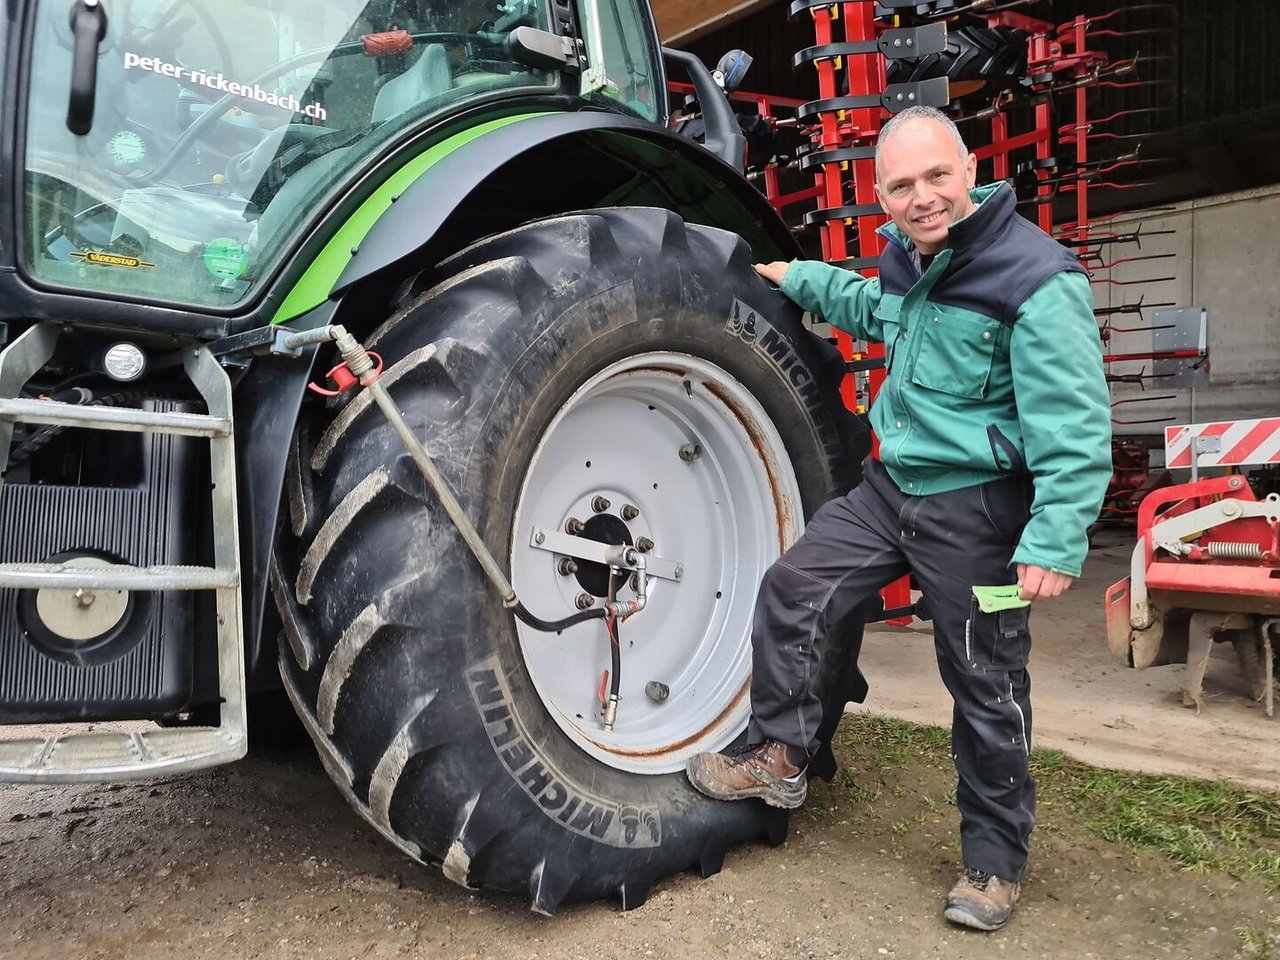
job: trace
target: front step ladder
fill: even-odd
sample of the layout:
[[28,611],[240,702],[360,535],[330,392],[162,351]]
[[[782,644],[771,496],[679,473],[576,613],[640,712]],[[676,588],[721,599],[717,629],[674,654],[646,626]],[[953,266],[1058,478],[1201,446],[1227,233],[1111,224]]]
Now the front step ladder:
[[183,368],[208,407],[208,415],[154,412],[119,408],[91,408],[51,401],[19,399],[23,387],[53,356],[59,330],[44,324],[31,327],[0,354],[0,451],[9,451],[14,422],[58,425],[88,429],[197,436],[209,439],[214,526],[214,566],[94,567],[65,564],[0,564],[0,588],[33,589],[215,590],[216,596],[220,715],[217,727],[158,728],[141,732],[75,732],[0,741],[0,782],[100,782],[186,772],[243,758],[247,748],[246,699],[231,389],[228,377],[203,345],[184,349]]

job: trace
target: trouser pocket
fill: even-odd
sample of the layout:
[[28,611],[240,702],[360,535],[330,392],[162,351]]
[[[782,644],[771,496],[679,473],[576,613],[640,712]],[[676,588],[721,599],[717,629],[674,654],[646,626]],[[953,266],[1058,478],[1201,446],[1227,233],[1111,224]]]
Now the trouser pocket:
[[971,601],[965,636],[966,658],[972,667],[981,669],[1016,670],[1026,666],[1030,654],[1029,611],[1026,607],[989,613],[982,612],[975,596]]

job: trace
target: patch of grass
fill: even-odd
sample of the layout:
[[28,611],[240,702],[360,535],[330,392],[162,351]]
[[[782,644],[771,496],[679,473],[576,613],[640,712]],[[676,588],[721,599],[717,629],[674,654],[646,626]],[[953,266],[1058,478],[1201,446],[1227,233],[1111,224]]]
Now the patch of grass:
[[1270,933],[1249,927],[1242,926],[1236,928],[1237,941],[1239,945],[1239,956],[1256,960],[1277,960],[1280,956],[1280,934]]
[[[1156,851],[1188,869],[1198,871],[1218,871],[1260,878],[1271,889],[1280,889],[1280,797],[1255,793],[1227,783],[1138,774],[1095,768],[1074,761],[1058,750],[1033,750],[1031,764],[1043,810],[1076,818],[1085,830],[1133,852]],[[931,766],[951,765],[948,730],[865,714],[846,716],[837,735],[836,752],[848,763],[876,770],[915,763]],[[943,797],[949,805],[955,802],[954,791]],[[891,789],[896,795],[904,784],[896,784]],[[832,788],[842,789],[838,779]]]

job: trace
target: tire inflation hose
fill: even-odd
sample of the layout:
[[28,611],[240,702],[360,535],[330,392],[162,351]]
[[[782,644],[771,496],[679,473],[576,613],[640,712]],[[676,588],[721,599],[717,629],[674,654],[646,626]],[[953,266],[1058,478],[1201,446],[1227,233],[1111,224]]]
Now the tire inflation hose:
[[606,618],[609,614],[608,609],[600,608],[579,612],[560,620],[554,621],[545,621],[531,613],[519,600],[511,610],[520,621],[533,628],[545,632],[557,632],[587,621]]

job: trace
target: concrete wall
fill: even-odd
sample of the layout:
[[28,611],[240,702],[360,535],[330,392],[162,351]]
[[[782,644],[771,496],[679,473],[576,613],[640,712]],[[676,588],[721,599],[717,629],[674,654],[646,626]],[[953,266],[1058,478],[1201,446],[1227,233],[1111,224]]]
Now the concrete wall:
[[[1095,299],[1099,307],[1137,302],[1143,296],[1146,303],[1173,302],[1181,306],[1206,306],[1209,312],[1211,370],[1209,386],[1192,390],[1163,387],[1158,379],[1145,381],[1146,396],[1174,396],[1169,400],[1122,404],[1114,409],[1117,420],[1167,419],[1170,424],[1280,415],[1280,195],[1279,185],[1198,200],[1160,209],[1123,215],[1108,229],[1121,234],[1132,233],[1141,223],[1143,233],[1174,229],[1174,235],[1144,238],[1141,250],[1129,243],[1102,248],[1107,261],[1143,254],[1174,253],[1175,258],[1127,264],[1095,273],[1095,281],[1175,277],[1173,281],[1123,287],[1096,282]],[[1116,355],[1151,350],[1151,332],[1114,333],[1105,351]],[[1106,321],[1120,327],[1151,326],[1155,312],[1147,310],[1144,321],[1135,315],[1118,315]],[[1153,434],[1162,432],[1164,424],[1115,425],[1117,434]],[[1112,364],[1112,374],[1151,372],[1150,361]],[[1114,400],[1138,398],[1145,392],[1129,384],[1115,384],[1112,389]]]

